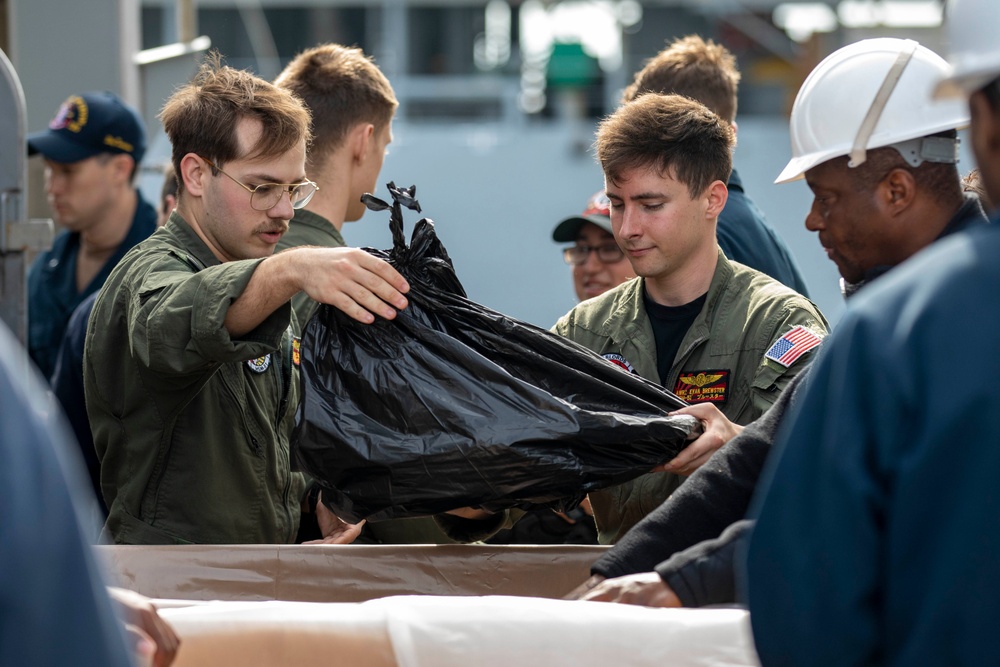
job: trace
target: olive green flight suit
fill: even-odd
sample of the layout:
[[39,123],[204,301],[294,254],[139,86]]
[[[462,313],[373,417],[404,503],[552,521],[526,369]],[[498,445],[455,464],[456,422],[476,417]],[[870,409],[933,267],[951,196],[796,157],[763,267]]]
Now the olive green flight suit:
[[[744,425],[756,419],[773,404],[782,390],[806,365],[818,348],[806,353],[788,367],[764,356],[776,341],[798,324],[823,337],[829,329],[826,319],[811,301],[762,273],[727,259],[720,249],[716,268],[704,305],[685,336],[667,376],[665,387],[695,403],[700,398],[711,399],[732,422]],[[643,303],[643,279],[633,279],[599,296],[580,303],[556,323],[552,330],[602,355],[614,357],[644,378],[659,383],[655,344],[651,325]],[[590,494],[601,543],[612,543],[671,494],[685,478],[671,473],[646,474],[632,481]]]
[[267,317],[256,329],[234,340],[223,325],[230,304],[241,295],[261,259],[220,263],[185,220],[174,212],[166,226],[130,251],[113,271],[96,302],[89,324],[84,355],[84,376],[88,412],[101,465],[101,489],[110,511],[104,531],[118,544],[217,543],[287,543],[295,540],[305,479],[290,470],[288,445],[298,398],[298,369],[293,357],[290,305],[286,304]]

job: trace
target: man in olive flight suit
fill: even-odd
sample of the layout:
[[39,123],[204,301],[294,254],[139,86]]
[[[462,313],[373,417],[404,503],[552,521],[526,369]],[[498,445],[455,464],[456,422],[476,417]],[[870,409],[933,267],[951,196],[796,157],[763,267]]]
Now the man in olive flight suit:
[[[313,138],[307,152],[307,173],[319,186],[319,192],[302,208],[297,210],[286,233],[278,244],[278,250],[299,246],[341,247],[346,245],[341,231],[345,223],[359,220],[367,209],[360,199],[364,193],[374,193],[388,145],[392,140],[391,125],[398,103],[388,79],[360,49],[329,43],[314,47],[297,55],[275,80],[275,85],[291,92],[304,102],[310,113]],[[316,309],[317,303],[301,293],[292,299],[292,307],[303,329]]]
[[[378,178],[392,136],[391,125],[398,103],[389,81],[373,61],[360,49],[327,42],[297,54],[275,80],[275,85],[290,91],[303,101],[311,113],[312,140],[306,153],[307,175],[319,184],[319,191],[303,208],[296,210],[287,232],[276,247],[278,251],[299,246],[342,247],[346,244],[341,232],[345,223],[360,220],[367,209],[361,200],[362,194],[375,192]],[[429,517],[383,521],[367,524],[357,543],[438,543],[450,541]],[[319,304],[302,291],[292,299],[292,308],[302,333]],[[308,539],[314,535],[314,524],[304,515],[299,538]]]
[[[191,83],[174,93],[160,114],[173,148],[172,160],[179,184],[177,208],[163,229],[129,253],[110,276],[90,318],[84,360],[87,406],[101,463],[101,487],[110,512],[104,531],[117,543],[291,543],[298,527],[305,480],[289,466],[289,442],[297,399],[298,356],[291,333],[291,297],[303,290],[314,300],[333,305],[362,323],[373,323],[376,315],[390,319],[405,305],[406,281],[389,265],[360,250],[345,248],[298,248],[272,255],[294,212],[314,194],[317,186],[304,178],[310,114],[296,97],[250,74],[223,65],[211,56]],[[326,542],[352,541],[361,528],[342,523],[319,503],[314,507]]]
[[[601,123],[595,148],[604,171],[613,231],[639,278],[579,305],[558,321],[554,330],[632,372],[659,383],[690,403],[712,403],[737,425],[751,422],[773,404],[784,387],[800,372],[828,329],[825,318],[809,300],[760,272],[727,260],[716,242],[716,218],[725,205],[734,137],[731,126],[699,103],[677,95],[646,94],[625,105]],[[601,543],[614,542],[673,492],[684,478],[669,471],[654,472],[627,483],[590,494]],[[713,450],[685,452],[686,460],[707,460]]]
[[[824,317],[809,300],[766,275],[727,259],[716,241],[716,219],[726,203],[734,135],[731,125],[699,103],[681,96],[648,93],[624,105],[600,124],[596,148],[603,169],[614,235],[639,277],[578,305],[555,324],[554,331],[604,356],[612,363],[664,386],[695,406],[690,413],[699,416],[697,403],[711,403],[736,424],[748,424],[768,409],[809,360],[829,328]],[[661,504],[694,468],[704,463],[719,446],[702,439],[688,446],[671,462],[630,482],[589,494],[601,543],[615,543],[632,526]],[[505,515],[490,516],[481,510],[461,509],[438,518],[455,539],[478,539],[504,524]]]

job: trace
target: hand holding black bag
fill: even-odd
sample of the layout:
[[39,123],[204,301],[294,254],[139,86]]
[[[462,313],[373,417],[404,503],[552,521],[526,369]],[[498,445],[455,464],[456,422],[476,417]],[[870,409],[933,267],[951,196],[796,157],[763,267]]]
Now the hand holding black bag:
[[[674,457],[701,428],[696,419],[666,414],[685,403],[659,386],[621,369],[583,347],[543,329],[512,319],[469,300],[428,218],[416,223],[409,247],[404,243],[401,204],[420,212],[414,188],[398,189],[390,183],[392,251],[365,250],[391,263],[410,282],[409,306],[393,320],[364,325],[325,304],[309,322],[302,341],[301,374],[304,386],[293,444],[295,462],[320,485],[324,502],[341,518],[352,522],[428,515],[468,506],[492,510],[543,505],[562,510],[574,507],[589,491],[627,481]],[[370,209],[386,210],[390,205],[367,194],[364,200]]]

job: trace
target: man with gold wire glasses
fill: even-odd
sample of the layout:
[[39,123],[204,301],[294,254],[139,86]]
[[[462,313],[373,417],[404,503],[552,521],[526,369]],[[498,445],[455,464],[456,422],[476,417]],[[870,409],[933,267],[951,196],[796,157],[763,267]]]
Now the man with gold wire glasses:
[[251,187],[227,173],[207,158],[202,158],[212,169],[221,173],[243,188],[251,194],[250,204],[253,209],[259,211],[268,211],[277,206],[284,194],[288,194],[291,207],[296,210],[300,209],[306,206],[318,190],[317,184],[307,179],[299,183],[282,184],[276,183],[264,183]]
[[[87,408],[101,465],[101,492],[110,509],[104,533],[118,544],[289,543],[295,540],[306,495],[304,475],[290,470],[289,441],[298,399],[298,351],[293,336],[290,298],[302,291],[366,324],[406,307],[407,282],[388,264],[359,249],[303,247],[273,254],[295,211],[308,203],[318,187],[306,178],[306,147],[309,137],[310,114],[297,97],[247,72],[225,67],[214,54],[204,63],[194,79],[168,100],[160,116],[172,146],[172,163],[178,178],[178,203],[166,225],[122,260],[99,296],[88,326],[84,363]],[[329,541],[352,541],[361,527],[344,525],[318,502],[315,509]]]

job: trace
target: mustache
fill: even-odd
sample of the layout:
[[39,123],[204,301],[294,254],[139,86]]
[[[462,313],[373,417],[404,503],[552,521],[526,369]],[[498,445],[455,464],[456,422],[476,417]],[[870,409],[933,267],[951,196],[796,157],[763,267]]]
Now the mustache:
[[254,234],[267,233],[280,233],[282,235],[288,231],[289,227],[288,223],[283,224],[265,223],[254,229]]

